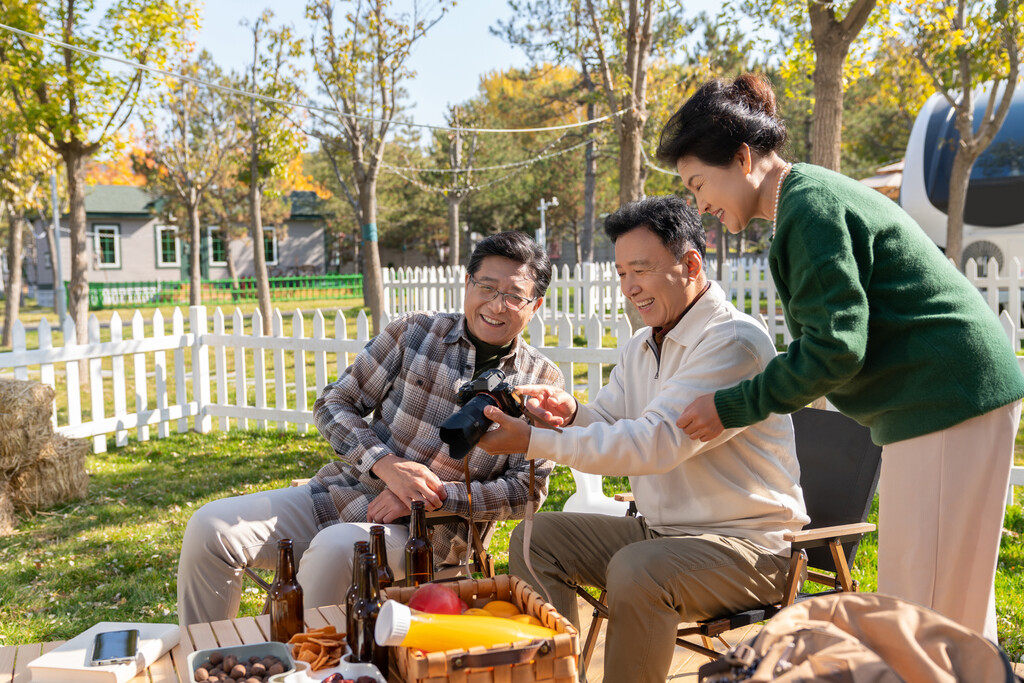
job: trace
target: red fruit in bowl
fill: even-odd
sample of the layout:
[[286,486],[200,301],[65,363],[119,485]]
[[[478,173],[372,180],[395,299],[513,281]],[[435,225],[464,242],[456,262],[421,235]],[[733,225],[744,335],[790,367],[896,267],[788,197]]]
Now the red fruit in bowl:
[[439,614],[461,614],[467,607],[466,603],[462,601],[454,591],[440,584],[426,583],[417,588],[408,602],[408,607],[418,611]]

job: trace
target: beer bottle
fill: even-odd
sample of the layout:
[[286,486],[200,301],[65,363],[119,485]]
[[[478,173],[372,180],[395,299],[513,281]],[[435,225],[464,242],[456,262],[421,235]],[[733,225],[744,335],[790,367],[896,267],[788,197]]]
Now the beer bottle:
[[355,640],[354,621],[355,617],[354,606],[359,593],[360,559],[363,555],[370,552],[370,543],[366,541],[358,541],[354,543],[351,583],[347,591],[345,600],[346,610],[346,640],[350,650],[355,653]]
[[382,603],[377,582],[377,559],[372,553],[366,553],[360,559],[359,595],[354,606],[354,618],[355,645],[352,656],[355,661],[374,664],[383,672],[387,671],[387,651],[385,647],[377,645],[375,641],[376,622]]
[[411,507],[410,535],[405,546],[405,555],[406,585],[412,587],[434,580],[433,552],[432,545],[426,530],[426,513],[423,501],[413,501]]
[[296,579],[292,539],[281,539],[278,544],[278,558],[276,576],[268,591],[270,614],[270,637],[271,641],[286,642],[294,635],[304,631],[303,591]]
[[388,562],[385,538],[385,528],[380,525],[375,525],[370,528],[371,542],[371,546],[370,551],[377,557],[377,566],[378,588],[382,591],[394,584],[395,578],[394,573]]

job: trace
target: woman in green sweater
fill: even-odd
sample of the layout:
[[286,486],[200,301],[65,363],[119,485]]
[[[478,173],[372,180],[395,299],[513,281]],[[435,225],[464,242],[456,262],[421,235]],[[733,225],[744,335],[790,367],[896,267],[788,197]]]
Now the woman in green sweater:
[[715,215],[731,233],[739,233],[753,217],[774,221],[769,264],[794,341],[755,378],[695,400],[676,422],[691,439],[711,440],[724,430],[757,423],[772,413],[791,413],[824,395],[844,413],[870,428],[874,441],[883,446],[880,498],[878,589],[933,608],[995,640],[994,581],[1005,499],[1024,389],[1024,375],[998,321],[976,289],[950,263],[911,218],[892,201],[860,183],[818,166],[787,163],[779,154],[787,138],[770,85],[764,78],[746,73],[733,81],[706,82],[671,118],[662,133],[657,157],[675,165],[686,186],[695,194],[698,210]]

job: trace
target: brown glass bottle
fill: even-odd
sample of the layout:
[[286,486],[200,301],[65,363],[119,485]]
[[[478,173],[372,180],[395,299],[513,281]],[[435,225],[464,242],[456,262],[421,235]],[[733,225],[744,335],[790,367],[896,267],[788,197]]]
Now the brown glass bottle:
[[370,543],[366,541],[359,541],[354,544],[353,555],[352,580],[346,594],[346,640],[350,650],[355,653],[354,606],[359,593],[360,557],[370,552]]
[[394,573],[388,562],[385,535],[385,528],[380,525],[373,525],[370,530],[371,539],[370,546],[370,551],[377,557],[377,566],[378,588],[382,590],[386,589],[394,584],[395,580]]
[[431,542],[427,534],[425,509],[423,501],[413,501],[411,508],[410,534],[405,547],[405,556],[406,586],[416,586],[433,580],[434,576],[433,551]]
[[271,641],[286,642],[294,635],[304,631],[303,591],[296,579],[292,539],[281,539],[278,544],[278,558],[276,576],[268,592],[270,619],[270,637]]
[[377,619],[382,603],[377,582],[377,559],[371,552],[360,557],[359,594],[353,607],[354,619],[355,646],[352,650],[352,657],[355,661],[375,664],[383,672],[387,671],[387,647],[378,646],[375,640],[375,629]]

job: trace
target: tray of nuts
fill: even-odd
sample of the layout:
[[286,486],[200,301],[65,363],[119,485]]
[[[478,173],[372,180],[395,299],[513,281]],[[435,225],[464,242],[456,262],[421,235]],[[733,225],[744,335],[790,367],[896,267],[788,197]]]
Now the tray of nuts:
[[195,651],[188,655],[187,665],[192,674],[192,681],[199,683],[269,683],[272,677],[279,681],[280,675],[307,669],[305,664],[296,665],[284,643],[264,642],[245,645],[220,647]]

